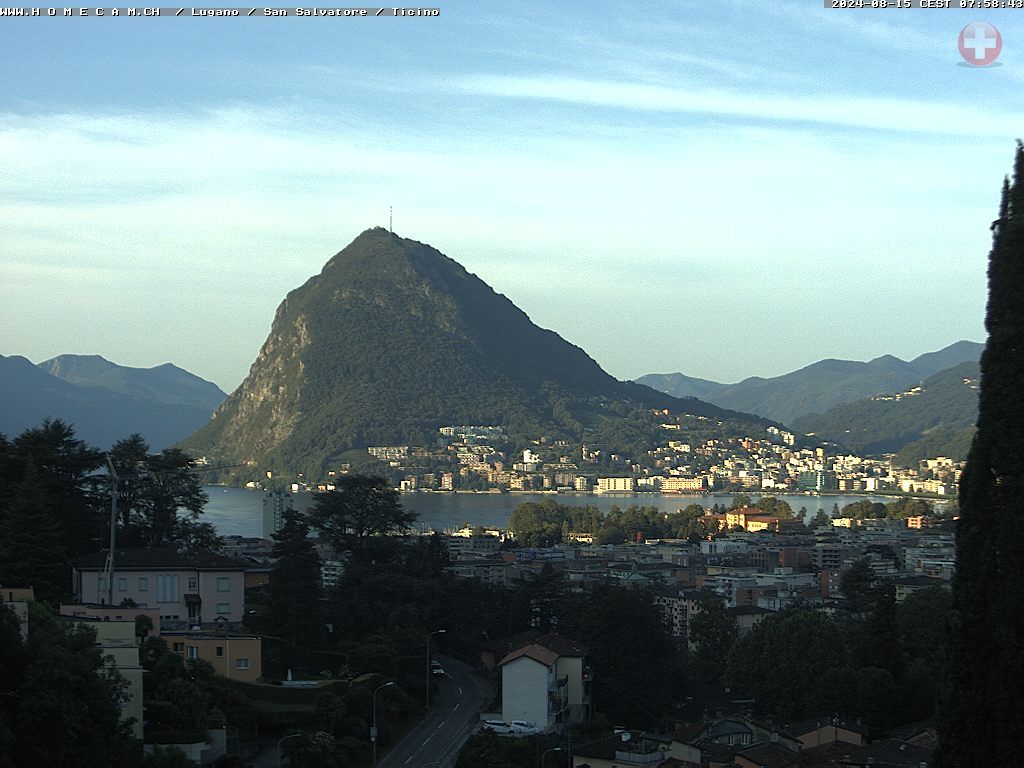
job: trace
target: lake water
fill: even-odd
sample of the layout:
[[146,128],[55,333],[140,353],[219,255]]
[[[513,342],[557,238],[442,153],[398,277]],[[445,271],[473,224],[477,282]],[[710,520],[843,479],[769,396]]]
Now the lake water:
[[[506,528],[511,511],[520,503],[552,499],[561,504],[579,506],[594,506],[606,512],[614,505],[624,508],[632,504],[655,507],[668,513],[695,503],[709,509],[716,503],[729,507],[732,503],[733,495],[682,496],[678,495],[638,494],[604,495],[515,493],[497,494],[475,493],[413,493],[401,495],[401,500],[406,509],[416,512],[419,516],[417,527],[423,530],[443,530],[460,528],[465,523],[494,528]],[[263,491],[210,486],[205,488],[210,498],[203,519],[213,524],[221,535],[261,536]],[[804,506],[812,517],[820,508],[830,514],[834,504],[842,506],[861,500],[887,502],[892,498],[869,496],[833,496],[779,495],[796,511]],[[310,494],[298,494],[296,507],[302,508],[310,503]]]

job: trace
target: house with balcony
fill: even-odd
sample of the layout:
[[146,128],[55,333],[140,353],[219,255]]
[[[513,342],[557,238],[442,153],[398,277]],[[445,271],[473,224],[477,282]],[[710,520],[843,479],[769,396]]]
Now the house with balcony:
[[216,621],[241,622],[244,616],[244,589],[246,564],[238,560],[213,553],[189,553],[172,547],[135,549],[115,549],[113,575],[113,600],[109,601],[108,586],[105,575],[106,550],[82,556],[73,561],[73,590],[76,603],[121,605],[128,601],[142,607],[158,609],[161,625],[165,628],[192,626]]
[[556,634],[547,634],[528,641],[508,653],[500,662],[502,689],[502,717],[505,721],[522,720],[534,724],[544,732],[582,721],[589,717],[590,687],[590,670],[584,666],[585,652],[572,641]]

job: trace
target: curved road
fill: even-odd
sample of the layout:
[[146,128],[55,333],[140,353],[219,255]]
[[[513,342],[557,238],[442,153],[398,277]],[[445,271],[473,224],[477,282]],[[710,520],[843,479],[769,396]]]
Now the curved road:
[[492,687],[487,679],[468,665],[449,657],[438,656],[446,672],[431,700],[430,710],[419,724],[411,730],[385,754],[379,756],[377,768],[424,768],[429,765],[447,768],[454,765],[458,752],[478,723],[481,709],[493,695]]

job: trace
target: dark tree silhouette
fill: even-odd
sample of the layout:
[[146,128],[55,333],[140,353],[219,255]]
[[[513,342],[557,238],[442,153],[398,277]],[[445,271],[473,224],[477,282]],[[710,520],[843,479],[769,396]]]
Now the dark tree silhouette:
[[1017,142],[1013,183],[1004,180],[999,215],[992,228],[994,235],[988,268],[989,296],[986,319],[989,340],[982,356],[978,427],[961,480],[957,534],[957,561],[946,684],[940,715],[940,763],[944,768],[1018,764],[1020,747],[1024,742],[1024,677],[1021,673],[1021,660],[1024,656],[1024,583],[1021,566],[1024,550],[1024,516],[1020,513],[1024,489],[1024,400],[1019,389],[1024,378],[1024,146]]

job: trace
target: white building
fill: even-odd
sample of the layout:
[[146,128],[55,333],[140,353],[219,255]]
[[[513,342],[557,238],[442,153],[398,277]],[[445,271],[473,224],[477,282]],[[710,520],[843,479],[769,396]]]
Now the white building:
[[568,724],[580,722],[586,718],[589,705],[589,674],[584,671],[583,652],[573,642],[557,635],[548,634],[510,652],[500,662],[502,678],[502,717],[505,721],[522,720],[534,724],[544,732]]
[[612,477],[608,478],[598,478],[595,493],[601,493],[624,492],[629,493],[633,492],[635,488],[634,479],[631,477]]

